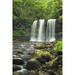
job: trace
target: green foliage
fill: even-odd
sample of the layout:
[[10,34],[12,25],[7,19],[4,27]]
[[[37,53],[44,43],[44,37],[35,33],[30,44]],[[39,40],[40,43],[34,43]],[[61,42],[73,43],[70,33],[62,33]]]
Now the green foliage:
[[[25,28],[25,25],[27,29],[27,26],[29,30],[30,29],[32,24],[35,19],[45,18],[43,19],[47,20],[51,18],[56,18],[57,19],[57,23],[56,24],[58,25],[55,25],[59,27],[56,27],[56,31],[59,32],[61,31],[62,15],[62,0],[13,0],[13,30],[15,31],[14,35],[17,36],[18,34],[19,33],[15,30],[17,29],[19,25],[23,25]],[[24,33],[29,33],[27,32],[26,32]],[[23,34],[21,35],[26,35],[24,34]]]
[[60,40],[58,41],[57,41],[54,47],[55,52],[56,51],[58,51],[62,50],[62,41]]
[[47,7],[49,18],[51,17],[52,18],[57,18],[62,15],[62,0],[50,0],[50,2],[48,4],[48,9]]
[[13,32],[13,36],[23,36],[27,33],[25,31],[21,30],[17,31],[15,31]]

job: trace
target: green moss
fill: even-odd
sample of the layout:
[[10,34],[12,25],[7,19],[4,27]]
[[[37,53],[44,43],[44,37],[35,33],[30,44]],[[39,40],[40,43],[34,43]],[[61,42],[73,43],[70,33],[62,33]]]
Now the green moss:
[[58,51],[62,50],[62,41],[60,40],[58,41],[57,41],[54,47],[55,52],[56,51]]
[[50,52],[41,50],[36,50],[33,56],[35,58],[40,58],[42,56],[50,56],[52,59],[52,56]]

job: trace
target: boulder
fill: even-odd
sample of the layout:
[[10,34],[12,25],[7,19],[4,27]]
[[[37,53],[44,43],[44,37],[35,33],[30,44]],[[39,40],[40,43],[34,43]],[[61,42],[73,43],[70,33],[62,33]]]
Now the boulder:
[[21,70],[21,66],[15,65],[13,65],[13,72],[16,71]]
[[57,65],[62,65],[62,56],[61,55],[57,57],[57,62],[56,60]]
[[19,65],[23,65],[24,63],[24,61],[20,58],[14,58],[13,60],[13,64]]
[[62,51],[55,51],[54,50],[53,55],[57,57],[58,56],[62,55]]
[[48,71],[49,75],[56,75],[54,71],[52,70],[50,70]]
[[39,70],[39,75],[49,75],[48,72],[40,71]]
[[62,55],[62,51],[58,51],[57,54],[57,56]]
[[40,62],[40,63],[45,64],[45,62],[49,62],[51,60],[50,56],[46,55],[47,56],[43,55],[39,58],[36,59]]
[[38,60],[34,59],[31,59],[27,62],[26,69],[31,70],[35,70],[39,68],[40,66],[40,64]]

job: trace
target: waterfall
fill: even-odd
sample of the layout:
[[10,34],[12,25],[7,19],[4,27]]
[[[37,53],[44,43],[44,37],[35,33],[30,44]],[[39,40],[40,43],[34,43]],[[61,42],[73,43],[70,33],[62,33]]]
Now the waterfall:
[[51,19],[52,31],[52,35],[51,42],[52,42],[56,40],[55,37],[55,25],[56,19]]
[[44,30],[44,19],[40,19],[39,21],[39,25],[38,34],[37,42],[44,42],[45,41],[45,37],[44,33],[45,35]]
[[55,25],[56,19],[50,19],[47,21],[47,25],[45,25],[44,19],[41,19],[40,18],[39,23],[38,25],[38,20],[36,20],[34,21],[32,26],[31,37],[30,41],[37,42],[48,42],[46,43],[54,42],[56,40],[55,37]]
[[49,19],[47,22],[46,34],[46,42],[50,43],[48,42],[50,42],[51,34],[51,23]]
[[50,19],[47,21],[47,25],[46,34],[46,42],[50,43],[51,42],[55,41],[56,40],[55,37],[55,23],[56,19]]
[[30,41],[35,41],[33,42],[37,41],[36,35],[37,23],[39,21],[35,20],[33,23],[31,33],[31,37]]

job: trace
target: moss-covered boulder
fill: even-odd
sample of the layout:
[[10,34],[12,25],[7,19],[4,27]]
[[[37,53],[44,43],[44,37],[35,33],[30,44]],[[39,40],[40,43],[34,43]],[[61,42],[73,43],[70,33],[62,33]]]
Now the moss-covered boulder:
[[51,53],[49,51],[45,50],[36,50],[33,56],[33,58],[37,59],[41,64],[45,64],[47,62],[51,61],[52,57],[53,57]]
[[52,55],[49,51],[45,50],[36,50],[33,56],[33,58],[40,58],[42,56],[50,56],[48,57],[52,58]]
[[37,60],[33,58],[31,59],[27,62],[26,69],[31,70],[35,70],[39,68],[40,66],[40,62]]

